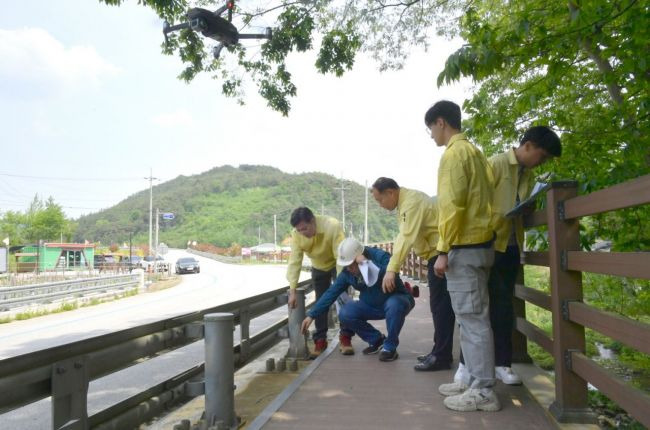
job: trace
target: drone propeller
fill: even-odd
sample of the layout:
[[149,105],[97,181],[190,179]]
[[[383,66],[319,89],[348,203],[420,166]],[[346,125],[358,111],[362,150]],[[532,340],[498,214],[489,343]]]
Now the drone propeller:
[[[265,33],[255,34],[240,34],[235,26],[231,23],[232,19],[232,12],[234,8],[234,0],[228,0],[226,4],[213,12],[200,8],[194,8],[189,10],[186,15],[188,20],[187,22],[174,25],[170,25],[166,20],[163,24],[163,31],[166,45],[168,42],[168,33],[187,28],[200,33],[204,36],[213,39],[221,43],[213,48],[213,56],[218,59],[222,48],[238,44],[241,39],[271,39],[272,35],[271,27],[267,27]],[[227,19],[220,17],[226,11],[228,11]]]

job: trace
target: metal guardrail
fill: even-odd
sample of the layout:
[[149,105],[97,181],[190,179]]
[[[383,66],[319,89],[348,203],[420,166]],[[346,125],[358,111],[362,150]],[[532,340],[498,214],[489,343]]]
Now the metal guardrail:
[[188,253],[197,255],[217,261],[224,263],[241,263],[242,259],[241,256],[237,257],[233,257],[216,254],[200,251],[191,248],[185,249]]
[[6,287],[0,287],[0,311],[9,309],[34,303],[45,303],[57,299],[69,297],[75,295],[81,295],[97,291],[113,289],[120,289],[138,286],[141,281],[141,275],[137,274],[131,274],[127,275],[120,275],[73,280],[60,281],[26,286]]
[[[0,414],[7,412],[50,396],[52,397],[52,429],[63,430],[95,428],[108,429],[132,428],[153,417],[164,408],[203,393],[196,389],[197,379],[202,377],[204,365],[195,366],[145,391],[90,416],[87,415],[87,390],[90,381],[200,340],[204,337],[203,318],[208,314],[229,312],[233,314],[234,324],[240,325],[240,342],[233,348],[235,368],[239,368],[291,333],[296,342],[306,342],[305,338],[294,334],[301,326],[287,328],[288,317],[251,336],[249,332],[250,320],[287,304],[287,286],[258,295],[191,313],[87,339],[5,359],[0,361]],[[294,322],[304,317],[304,307],[290,315]],[[298,286],[309,291],[313,288],[310,281],[303,281]],[[306,347],[293,345],[289,350],[306,351]]]

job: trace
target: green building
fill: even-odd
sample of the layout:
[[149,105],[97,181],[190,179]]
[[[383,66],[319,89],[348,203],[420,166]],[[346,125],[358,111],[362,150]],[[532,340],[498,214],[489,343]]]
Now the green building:
[[95,244],[59,243],[43,243],[39,245],[27,245],[22,247],[19,251],[15,253],[17,272],[29,272],[37,270],[37,261],[39,271],[54,270],[74,270],[75,268],[86,269],[93,268],[94,252]]

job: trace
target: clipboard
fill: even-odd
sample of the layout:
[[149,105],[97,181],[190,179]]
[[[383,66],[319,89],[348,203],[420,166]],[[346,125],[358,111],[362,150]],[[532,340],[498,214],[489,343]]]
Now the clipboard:
[[522,201],[518,204],[515,207],[505,214],[505,218],[512,218],[522,214],[523,210],[535,202],[538,197],[543,194],[549,189],[551,184],[542,182],[537,182],[534,186],[530,196],[526,199]]

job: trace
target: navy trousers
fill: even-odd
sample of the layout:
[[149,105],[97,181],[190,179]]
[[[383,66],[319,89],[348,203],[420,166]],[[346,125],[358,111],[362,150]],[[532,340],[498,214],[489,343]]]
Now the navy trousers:
[[455,327],[455,315],[452,307],[449,293],[447,289],[447,283],[446,278],[440,278],[436,276],[433,269],[437,256],[432,258],[428,262],[428,275],[429,297],[430,310],[432,315],[433,325],[433,347],[431,354],[436,357],[437,361],[450,363],[453,359],[452,355],[453,341],[453,335]]

